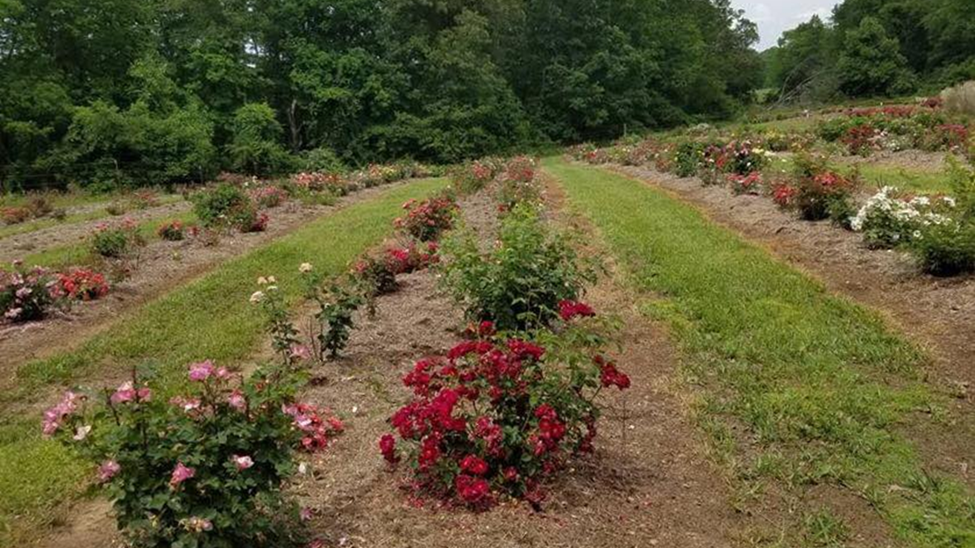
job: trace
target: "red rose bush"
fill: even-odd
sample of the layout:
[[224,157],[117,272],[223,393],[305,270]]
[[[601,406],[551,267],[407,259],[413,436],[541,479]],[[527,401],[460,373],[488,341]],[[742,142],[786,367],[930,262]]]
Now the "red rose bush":
[[[522,499],[537,507],[544,501],[543,482],[563,468],[574,455],[592,451],[600,409],[595,402],[604,388],[628,389],[631,380],[599,351],[605,342],[591,308],[581,303],[565,302],[562,307],[564,322],[559,333],[551,332],[538,336],[548,347],[518,339],[482,338],[461,342],[445,355],[423,359],[402,379],[414,398],[391,417],[390,423],[397,433],[382,436],[378,449],[390,465],[404,463],[411,471],[411,486],[419,494],[478,509],[486,509],[503,497]],[[487,322],[477,328],[479,334],[491,336],[495,329]]]

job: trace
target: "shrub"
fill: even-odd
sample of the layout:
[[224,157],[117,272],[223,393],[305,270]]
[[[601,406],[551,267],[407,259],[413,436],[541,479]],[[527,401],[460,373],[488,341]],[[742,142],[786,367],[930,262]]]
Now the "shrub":
[[62,296],[58,290],[57,279],[46,270],[40,267],[27,269],[18,261],[14,261],[11,271],[0,270],[0,312],[5,320],[18,323],[36,320],[43,318],[51,306],[57,303]]
[[399,288],[396,278],[397,272],[397,265],[384,254],[367,254],[358,260],[353,267],[352,275],[365,294],[371,298],[393,293]]
[[95,230],[90,237],[90,244],[93,252],[102,257],[116,259],[125,258],[134,247],[145,243],[138,232],[138,227],[132,219],[125,219],[122,223],[114,225],[103,223],[96,226]]
[[269,175],[286,172],[295,164],[295,160],[280,143],[283,131],[276,118],[274,110],[266,103],[250,103],[241,107],[235,112],[232,125],[233,137],[227,149],[232,167],[236,170],[255,175]]
[[177,241],[181,241],[185,239],[185,227],[181,221],[177,220],[172,220],[162,223],[157,229],[157,234],[162,240],[174,242]]
[[158,206],[159,204],[159,198],[157,193],[148,189],[142,189],[132,193],[129,200],[132,205],[135,209],[142,210]]
[[5,224],[10,225],[23,223],[31,219],[32,215],[30,209],[26,207],[7,207],[0,209],[0,216]]
[[520,203],[535,204],[541,202],[541,191],[540,186],[535,180],[538,165],[534,159],[524,156],[511,159],[505,166],[500,179],[500,184],[498,192],[498,199],[502,211],[509,211]]
[[975,271],[975,220],[953,220],[923,227],[911,242],[911,248],[924,271],[937,276],[950,276]]
[[275,186],[263,186],[249,191],[249,196],[253,203],[262,208],[272,208],[277,207],[283,203],[287,198],[287,193],[283,190]]
[[320,448],[323,421],[310,406],[299,406],[294,400],[297,381],[283,369],[260,370],[249,380],[236,379],[230,372],[207,361],[189,366],[190,387],[181,395],[166,401],[155,397],[151,390],[134,376],[112,393],[86,395],[68,392],[58,404],[44,413],[43,431],[98,466],[98,478],[112,500],[119,528],[133,547],[186,546],[206,547],[243,546],[287,547],[303,545],[304,537],[298,526],[298,508],[282,494],[282,484],[295,470],[294,451],[300,447]]
[[764,183],[760,172],[753,172],[746,176],[735,174],[728,175],[728,183],[734,194],[739,195],[743,195],[747,194],[754,195],[761,195]]
[[258,213],[255,209],[251,209],[243,210],[238,213],[235,219],[235,223],[240,231],[244,233],[257,233],[266,231],[270,220],[269,216],[265,213]]
[[258,214],[254,205],[242,189],[227,183],[221,183],[216,186],[202,190],[191,197],[194,204],[194,211],[204,227],[231,226],[246,231],[258,220]]
[[698,173],[698,169],[702,162],[706,144],[690,141],[679,144],[676,151],[675,160],[675,173],[680,177],[691,177]]
[[85,301],[91,301],[99,299],[107,295],[109,291],[109,286],[104,275],[87,269],[74,269],[64,273],[58,274],[58,286],[59,294],[69,299]]
[[558,316],[558,304],[563,301],[576,299],[582,291],[584,283],[593,279],[591,270],[582,267],[574,250],[561,234],[548,232],[535,209],[526,205],[518,205],[502,222],[498,243],[487,255],[482,255],[474,237],[469,234],[461,235],[445,243],[446,256],[450,258],[443,265],[444,282],[457,301],[463,305],[469,318],[474,321],[491,321],[503,330],[525,330],[546,325]]
[[407,213],[406,217],[396,219],[395,226],[421,242],[436,241],[443,232],[452,228],[457,210],[456,201],[447,194],[421,201],[411,200],[404,204],[403,208]]
[[907,243],[914,239],[924,227],[934,224],[940,224],[950,221],[949,216],[956,202],[952,199],[945,197],[930,198],[925,196],[915,197],[903,194],[891,187],[884,187],[880,192],[868,199],[851,222],[851,228],[855,231],[863,233],[866,243],[872,248],[888,248]]
[[266,320],[266,329],[271,336],[274,349],[290,364],[308,359],[315,355],[322,362],[326,357],[335,359],[346,346],[354,323],[354,314],[366,301],[357,286],[345,287],[335,282],[327,292],[323,290],[323,277],[315,271],[311,264],[305,263],[300,266],[301,278],[305,288],[305,297],[319,306],[315,316],[316,324],[308,344],[302,344],[297,330],[291,320],[289,310],[273,277],[263,277],[258,280],[259,289],[250,298],[251,303],[262,307]]
[[43,196],[34,196],[30,198],[27,206],[26,206],[29,211],[32,218],[43,218],[53,213],[54,208],[50,200]]
[[[380,451],[389,464],[404,462],[409,466],[413,488],[422,493],[478,509],[486,509],[504,495],[526,500],[538,509],[545,498],[542,481],[562,469],[573,455],[592,451],[600,409],[595,400],[604,387],[628,388],[631,380],[599,352],[604,340],[595,330],[572,326],[578,315],[569,315],[560,335],[547,335],[550,349],[517,339],[465,341],[445,355],[419,361],[402,382],[413,391],[413,399],[389,419],[401,441],[388,433],[379,440]],[[494,328],[490,323],[480,325],[479,334],[490,336]],[[565,303],[571,308],[579,308],[580,303]]]
[[320,147],[303,153],[301,159],[301,168],[307,172],[321,172],[340,173],[346,171],[346,166],[338,156],[331,148],[325,147]]
[[386,250],[386,259],[389,263],[393,271],[397,274],[406,274],[422,270],[439,262],[439,247],[437,243],[433,242],[427,242],[425,250],[421,250],[415,242],[411,241],[406,247],[393,247]]
[[946,90],[942,92],[941,97],[944,103],[944,109],[953,113],[975,115],[975,81],[970,81]]
[[309,173],[300,173],[291,177],[290,181],[292,185],[304,191],[315,192],[329,191],[341,196],[349,193],[351,189],[351,183],[337,173],[315,172]]
[[458,193],[463,194],[472,194],[478,192],[494,180],[501,168],[501,160],[494,158],[484,158],[464,165],[452,172],[453,186]]
[[830,170],[827,166],[825,158],[817,158],[801,155],[796,157],[792,183],[777,186],[774,191],[774,200],[782,207],[797,211],[802,219],[813,221],[831,219],[846,226],[855,213],[854,195],[859,183],[855,177],[848,178]]

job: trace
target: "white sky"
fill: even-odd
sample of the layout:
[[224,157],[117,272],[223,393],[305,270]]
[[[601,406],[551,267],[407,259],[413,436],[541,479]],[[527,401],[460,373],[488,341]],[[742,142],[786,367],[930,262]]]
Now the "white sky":
[[835,0],[732,0],[732,4],[737,8],[745,10],[747,17],[758,25],[761,39],[758,49],[763,50],[775,45],[783,32],[793,28],[817,14],[825,19],[831,15],[832,9],[839,2]]

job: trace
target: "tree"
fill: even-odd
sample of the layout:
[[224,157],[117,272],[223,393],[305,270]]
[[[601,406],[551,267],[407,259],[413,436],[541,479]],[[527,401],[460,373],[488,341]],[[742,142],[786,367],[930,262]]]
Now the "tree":
[[847,33],[843,49],[836,65],[842,90],[852,96],[889,96],[907,93],[915,88],[915,78],[909,69],[906,58],[901,54],[897,39],[889,36],[880,21],[872,17],[866,17],[861,22],[858,28]]
[[283,130],[276,118],[274,110],[267,103],[250,103],[239,108],[235,113],[232,125],[233,139],[227,147],[231,167],[236,170],[255,175],[268,175],[284,173],[290,166],[293,160],[280,144]]

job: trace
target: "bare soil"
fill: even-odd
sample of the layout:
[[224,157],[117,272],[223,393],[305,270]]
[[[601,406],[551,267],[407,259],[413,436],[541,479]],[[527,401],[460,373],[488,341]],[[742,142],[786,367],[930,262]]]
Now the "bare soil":
[[942,172],[945,168],[948,154],[944,152],[931,152],[913,149],[896,152],[888,151],[876,152],[868,156],[838,156],[833,159],[839,163],[851,165],[875,165],[905,169],[909,171]]
[[945,423],[932,425],[932,421],[924,421],[926,427],[912,429],[909,434],[933,467],[975,485],[975,472],[970,470],[975,464],[975,425],[970,419],[975,408],[975,275],[953,278],[936,278],[922,273],[907,254],[901,252],[869,249],[864,246],[860,235],[836,227],[827,222],[813,223],[800,220],[781,210],[768,198],[755,196],[737,196],[721,186],[704,186],[698,178],[682,178],[645,168],[616,166],[617,171],[662,189],[701,210],[707,217],[757,243],[823,283],[831,291],[844,295],[877,311],[897,330],[922,347],[932,359],[925,373],[931,381],[948,395],[949,416]]

